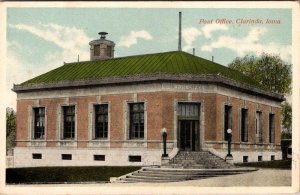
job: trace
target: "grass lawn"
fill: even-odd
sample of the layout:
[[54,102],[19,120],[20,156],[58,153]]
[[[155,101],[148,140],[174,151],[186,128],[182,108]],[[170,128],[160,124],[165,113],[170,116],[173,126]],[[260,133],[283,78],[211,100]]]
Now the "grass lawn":
[[267,168],[284,169],[291,169],[291,160],[273,160],[275,161],[270,161],[254,162],[241,163],[237,163],[234,165],[239,166],[246,167],[250,167]]
[[140,167],[112,167],[100,166],[98,167],[45,167],[23,168],[10,168],[6,169],[6,183],[41,183],[64,182],[81,182],[102,181],[104,182],[109,181],[110,177],[117,177],[140,169]]

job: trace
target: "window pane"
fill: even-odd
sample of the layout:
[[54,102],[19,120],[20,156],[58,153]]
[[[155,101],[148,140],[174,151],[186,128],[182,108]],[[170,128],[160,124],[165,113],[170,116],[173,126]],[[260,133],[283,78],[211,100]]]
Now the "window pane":
[[34,127],[33,138],[36,139],[43,139],[44,137],[44,130],[45,126],[44,128],[45,114],[45,109],[44,107],[40,107],[38,108],[34,108]]
[[248,110],[246,109],[242,109],[241,112],[241,136],[242,142],[247,142],[248,140],[248,135],[247,122],[248,118],[247,120]]
[[73,139],[75,136],[75,106],[65,106],[63,107],[64,115],[64,124],[63,135],[63,139]]
[[108,136],[108,106],[107,104],[103,104],[101,105],[95,105],[95,128],[94,139],[96,139],[107,138]]
[[134,103],[129,105],[130,111],[130,126],[129,124],[130,129],[129,131],[130,139],[139,138],[144,138],[144,103]]
[[231,117],[231,113],[232,107],[227,105],[225,105],[224,110],[224,140],[228,141],[226,140],[228,140],[228,135],[227,130],[233,128],[231,127],[232,121],[231,123],[232,118]]
[[262,113],[258,111],[256,113],[256,135],[257,141],[258,143],[262,143],[263,139],[262,141],[262,128],[261,130],[262,124],[261,126],[262,122],[261,123],[262,118],[261,120],[262,116],[261,118]]
[[276,115],[272,114],[269,114],[269,141],[270,143],[274,143],[275,141],[275,123],[274,118],[275,118],[274,116]]
[[182,118],[191,118],[195,119],[199,117],[199,104],[197,103],[178,103],[178,113],[177,115]]

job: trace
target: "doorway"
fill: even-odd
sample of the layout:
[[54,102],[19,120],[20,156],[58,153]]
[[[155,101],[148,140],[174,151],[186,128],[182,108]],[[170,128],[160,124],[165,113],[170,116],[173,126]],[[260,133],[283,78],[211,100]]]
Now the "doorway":
[[201,104],[197,103],[182,102],[178,103],[178,110],[177,114],[178,120],[178,132],[177,136],[179,145],[179,149],[182,151],[197,151],[199,150],[200,142],[199,130],[200,112],[200,105]]
[[196,139],[197,137],[198,121],[194,120],[179,120],[180,136],[180,150],[185,151],[195,151],[196,149]]

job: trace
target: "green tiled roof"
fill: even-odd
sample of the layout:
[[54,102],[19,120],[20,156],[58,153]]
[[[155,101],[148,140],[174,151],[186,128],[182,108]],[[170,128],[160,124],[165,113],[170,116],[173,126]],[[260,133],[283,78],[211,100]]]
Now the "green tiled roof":
[[185,52],[177,51],[168,52],[124,57],[103,60],[69,63],[53,70],[22,83],[20,86],[28,86],[38,84],[58,83],[66,81],[88,80],[99,79],[114,77],[120,77],[134,75],[142,75],[160,73],[164,73],[177,75],[180,74],[203,75],[209,74],[210,75],[220,75],[233,80],[253,86],[259,87],[259,84],[252,79],[239,72],[224,66],[196,56],[194,56]]

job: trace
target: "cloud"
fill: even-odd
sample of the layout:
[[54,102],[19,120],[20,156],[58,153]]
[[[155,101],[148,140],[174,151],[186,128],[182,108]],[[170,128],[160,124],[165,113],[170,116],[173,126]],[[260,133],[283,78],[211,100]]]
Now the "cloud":
[[217,40],[210,43],[202,46],[200,50],[210,52],[214,49],[217,48],[226,48],[231,50],[237,53],[239,56],[243,56],[249,53],[253,53],[254,55],[258,56],[264,52],[267,53],[271,53],[280,55],[283,60],[290,61],[291,55],[291,46],[284,46],[274,42],[266,43],[267,44],[259,43],[260,38],[267,32],[267,28],[257,28],[255,27],[250,30],[247,36],[240,38],[233,37],[229,36],[220,36]]
[[221,24],[212,23],[214,24],[209,24],[205,25],[202,29],[203,33],[206,38],[212,38],[212,33],[215,31],[223,30],[224,31],[228,30],[228,26],[224,25],[219,25]]
[[184,40],[186,44],[184,48],[182,49],[186,51],[187,50],[193,48],[193,43],[197,38],[198,37],[203,34],[201,32],[201,31],[194,27],[189,27],[191,28],[186,28],[182,30],[182,32],[183,40]]
[[9,27],[28,32],[41,38],[46,41],[50,42],[63,49],[63,54],[58,56],[61,61],[73,61],[77,60],[77,55],[80,54],[80,58],[84,60],[89,60],[88,43],[91,40],[82,29],[80,29],[73,27],[62,26],[57,24],[49,23],[51,24],[42,24],[34,25],[22,24],[18,24],[14,25],[10,24]]
[[137,44],[138,40],[138,39],[151,40],[153,39],[152,35],[146,31],[144,30],[140,30],[142,31],[131,31],[129,35],[123,36],[120,39],[120,43],[119,41],[118,46],[122,47],[126,47],[128,48],[132,46],[133,45]]
[[12,25],[11,23],[9,26],[11,28],[27,32],[42,39],[47,42],[54,44],[61,49],[54,52],[52,51],[45,53],[43,59],[34,66],[34,64],[30,63],[28,59],[21,57],[18,51],[24,50],[24,46],[19,43],[15,41],[7,42],[7,89],[6,93],[8,98],[6,103],[8,107],[16,108],[16,94],[10,90],[12,89],[14,83],[18,84],[48,71],[62,65],[64,61],[68,62],[77,61],[78,53],[80,56],[80,60],[89,60],[89,46],[88,44],[91,38],[87,36],[85,32],[81,29],[73,27],[62,26],[57,24],[40,24],[35,25],[21,24]]

